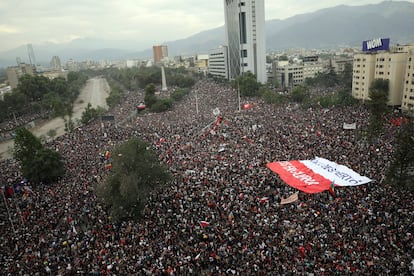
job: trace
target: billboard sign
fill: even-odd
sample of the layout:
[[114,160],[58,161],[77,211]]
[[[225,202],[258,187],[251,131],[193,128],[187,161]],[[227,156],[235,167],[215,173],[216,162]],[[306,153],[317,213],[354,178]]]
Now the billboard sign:
[[389,38],[375,38],[377,39],[373,39],[365,41],[364,40],[362,47],[362,51],[366,52],[384,50],[389,50],[390,40]]

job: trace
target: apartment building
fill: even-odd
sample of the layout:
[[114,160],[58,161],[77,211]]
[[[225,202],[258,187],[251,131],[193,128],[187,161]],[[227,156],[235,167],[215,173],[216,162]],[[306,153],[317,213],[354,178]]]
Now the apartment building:
[[220,77],[225,79],[229,79],[228,62],[228,47],[226,46],[221,46],[221,47],[214,49],[210,50],[208,56],[208,73],[213,76]]
[[401,108],[404,110],[408,110],[413,111],[414,109],[414,49],[410,49],[409,52],[405,70],[404,84],[402,100]]
[[412,62],[414,50],[414,45],[399,45],[385,48],[381,48],[376,49],[375,45],[383,45],[377,39],[375,44],[371,45],[371,49],[365,50],[368,48],[363,46],[363,52],[354,55],[353,64],[353,74],[352,93],[353,97],[364,101],[369,99],[369,92],[372,82],[376,79],[383,79],[389,81],[389,93],[388,104],[392,106],[401,106],[402,109],[408,109],[413,108],[414,102],[413,66]]
[[9,83],[12,89],[17,88],[19,82],[19,78],[26,74],[32,75],[36,75],[36,70],[35,66],[30,64],[21,63],[17,66],[8,67],[6,70]]
[[300,85],[308,78],[314,78],[317,74],[325,71],[325,65],[317,60],[310,60],[305,57],[303,60],[298,60],[290,64],[288,61],[278,61],[274,62],[273,67],[273,74],[278,85],[280,87],[284,89],[292,88],[296,86]]

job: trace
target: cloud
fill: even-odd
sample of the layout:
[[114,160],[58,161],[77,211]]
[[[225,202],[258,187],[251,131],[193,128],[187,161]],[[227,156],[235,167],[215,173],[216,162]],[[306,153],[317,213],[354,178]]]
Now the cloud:
[[0,34],[14,34],[19,33],[19,29],[16,27],[11,26],[7,25],[0,25]]
[[[209,1],[203,0],[123,0],[119,1],[108,0],[0,0],[0,36],[1,41],[0,50],[11,49],[4,47],[18,46],[22,43],[41,43],[47,41],[65,42],[74,37],[86,37],[101,38],[109,40],[128,40],[147,43],[146,47],[150,45],[184,38],[202,31],[218,27],[224,25],[224,0],[218,0]],[[361,5],[380,2],[383,0],[299,0],[295,1],[287,0],[265,0],[266,19],[283,19],[296,15],[342,4],[353,5]]]

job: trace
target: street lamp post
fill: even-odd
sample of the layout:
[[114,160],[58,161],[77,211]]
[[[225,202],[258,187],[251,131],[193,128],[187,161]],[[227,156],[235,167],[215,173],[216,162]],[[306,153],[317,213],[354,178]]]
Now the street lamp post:
[[198,89],[196,89],[196,93],[195,97],[196,101],[196,110],[197,116],[199,114],[198,101]]
[[241,109],[241,103],[240,92],[239,83],[239,79],[237,82],[237,86],[238,100],[238,110],[240,113]]

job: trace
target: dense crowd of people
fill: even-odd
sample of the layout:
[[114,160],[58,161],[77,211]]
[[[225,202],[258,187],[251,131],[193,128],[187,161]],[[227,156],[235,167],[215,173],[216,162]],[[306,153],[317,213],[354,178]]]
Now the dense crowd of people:
[[[384,136],[373,144],[366,143],[360,130],[366,127],[369,114],[364,106],[304,109],[295,104],[268,105],[256,99],[243,99],[250,102],[251,108],[239,111],[236,91],[224,85],[205,80],[198,82],[189,96],[175,105],[172,111],[157,114],[144,113],[134,117],[134,102],[138,104],[137,94],[130,92],[123,104],[111,111],[116,121],[95,121],[46,144],[65,156],[66,174],[57,184],[34,186],[19,173],[19,165],[12,160],[2,160],[0,182],[5,184],[0,243],[0,269],[4,275],[236,275],[314,274],[321,275],[343,274],[400,275],[408,274],[414,253],[414,202],[412,193],[396,191],[383,178],[393,154],[392,133],[397,127],[389,125]],[[95,189],[110,172],[106,171],[102,159],[103,152],[132,137],[138,137],[148,142],[174,176],[171,184],[151,194],[141,220],[115,223],[106,209],[97,199]],[[335,189],[335,198],[328,193],[311,194],[299,193],[299,201],[283,206],[279,202],[295,192],[266,167],[266,163],[275,161],[312,159],[316,156],[326,158],[346,166],[374,180],[370,184]],[[357,130],[343,129],[343,123],[356,123]],[[14,191],[8,191],[14,185]]]
[[34,121],[41,119],[47,115],[47,113],[42,112],[38,112],[25,114],[20,116],[16,116],[16,114],[12,112],[12,116],[10,120],[6,120],[0,123],[0,141],[9,140],[9,139],[13,139],[13,134],[14,130],[20,127],[34,123]]

